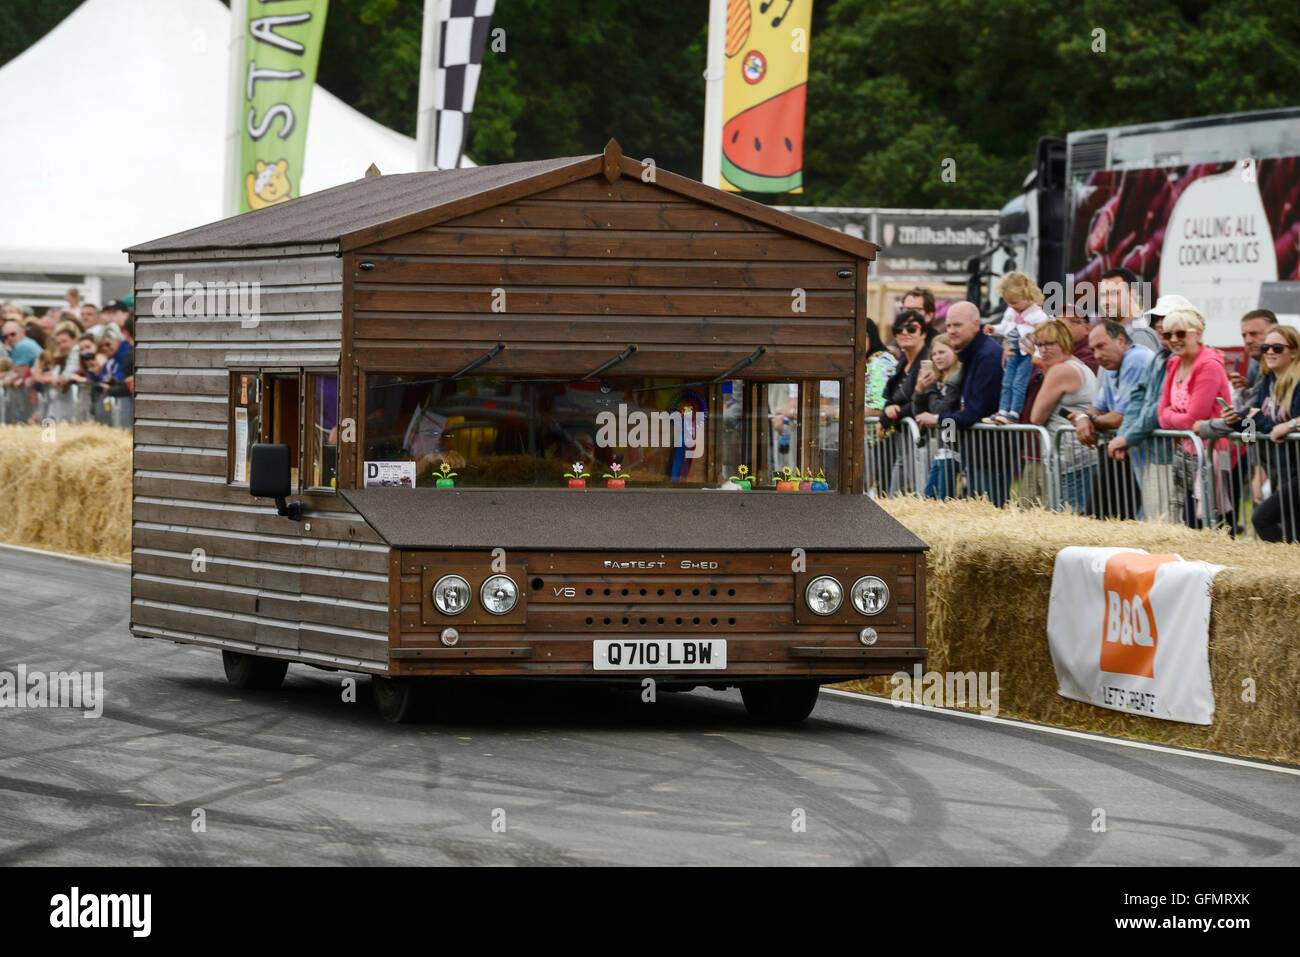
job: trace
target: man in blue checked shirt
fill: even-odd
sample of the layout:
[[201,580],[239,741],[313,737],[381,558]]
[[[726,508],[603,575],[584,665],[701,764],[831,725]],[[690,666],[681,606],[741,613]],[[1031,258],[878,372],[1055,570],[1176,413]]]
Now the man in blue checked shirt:
[[[1113,431],[1121,428],[1136,386],[1154,357],[1151,350],[1142,345],[1133,343],[1125,326],[1113,320],[1106,320],[1093,327],[1089,334],[1089,345],[1102,369],[1099,379],[1099,387],[1093,404],[1086,412],[1072,413],[1071,422],[1075,425],[1081,444],[1096,448],[1099,431]],[[1128,459],[1116,460],[1101,453],[1092,496],[1092,513],[1097,517],[1137,518],[1140,505],[1140,493],[1132,464]]]

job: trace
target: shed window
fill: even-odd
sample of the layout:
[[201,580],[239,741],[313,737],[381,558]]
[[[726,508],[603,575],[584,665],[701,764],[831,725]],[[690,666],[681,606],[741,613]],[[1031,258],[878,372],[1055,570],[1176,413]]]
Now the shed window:
[[[654,376],[612,376],[592,381],[466,376],[458,379],[374,374],[365,378],[363,485],[374,472],[375,482],[434,486],[444,464],[459,486],[498,487],[564,487],[569,475],[587,473],[588,487],[604,487],[609,476],[625,477],[627,487],[676,488],[716,487],[746,472],[756,488],[775,488],[787,468],[813,480],[820,475],[833,490],[838,485],[839,383],[810,381],[778,383],[739,379],[718,383]],[[376,467],[377,463],[410,463],[409,470]]]
[[232,378],[232,394],[231,398],[232,418],[230,481],[237,483],[247,483],[249,479],[249,464],[252,445],[261,441],[261,379],[257,373],[233,373]]
[[290,447],[291,483],[294,488],[300,487],[299,463],[301,454],[299,407],[299,378],[296,373],[287,375],[277,374],[267,376],[264,400],[266,425],[264,429],[265,441],[274,444],[285,444]]
[[338,453],[338,376],[334,374],[319,374],[313,373],[308,376],[308,392],[310,403],[309,420],[311,424],[308,449],[308,486],[312,488],[336,488]]

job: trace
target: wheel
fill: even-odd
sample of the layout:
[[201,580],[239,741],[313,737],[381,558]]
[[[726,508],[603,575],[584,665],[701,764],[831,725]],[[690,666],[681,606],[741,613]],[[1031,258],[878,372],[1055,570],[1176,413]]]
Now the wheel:
[[388,723],[406,723],[419,720],[427,715],[429,708],[429,691],[418,679],[406,678],[388,678],[380,676],[372,676],[371,687],[379,715]]
[[753,720],[766,723],[795,723],[803,721],[813,710],[817,702],[820,685],[816,682],[798,680],[762,682],[742,685],[741,694],[746,709]]
[[281,686],[288,667],[287,661],[225,650],[222,653],[225,673],[229,684],[236,688],[246,690],[275,690]]

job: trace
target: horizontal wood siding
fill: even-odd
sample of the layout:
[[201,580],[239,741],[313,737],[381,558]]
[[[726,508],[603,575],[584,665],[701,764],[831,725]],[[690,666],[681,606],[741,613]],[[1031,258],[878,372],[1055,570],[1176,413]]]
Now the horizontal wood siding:
[[[639,351],[619,366],[620,374],[718,374],[764,345],[768,352],[749,370],[757,376],[849,376],[853,369],[856,298],[856,260],[835,249],[625,176],[612,183],[597,175],[357,249],[352,255],[353,348],[358,368],[369,371],[452,371],[502,340],[509,347],[491,362],[491,374],[542,374],[594,368],[628,343],[637,343]],[[795,290],[802,290],[803,312],[794,310]]]
[[[432,581],[451,570],[468,577],[473,587],[491,566],[491,554],[400,551],[399,632],[393,655],[402,673],[545,674],[594,675],[591,640],[599,638],[662,636],[726,638],[730,674],[845,676],[895,671],[901,662],[916,660],[915,648],[924,646],[923,622],[918,622],[918,554],[857,552],[809,553],[804,573],[792,572],[790,554],[741,553],[616,555],[584,552],[512,552],[508,558],[509,570],[523,588],[527,605],[523,621],[516,624],[472,623],[472,614],[428,621],[424,599]],[[859,575],[876,574],[892,583],[890,607],[876,619],[845,609],[825,623],[811,621],[796,583],[819,571],[839,577],[847,590]],[[609,558],[665,560],[663,569],[612,572],[603,566]],[[460,634],[454,652],[442,645],[439,635],[445,625],[456,625]],[[874,626],[880,637],[868,650],[859,642],[859,629]],[[681,559],[718,563],[716,570],[681,569]],[[799,649],[828,649],[823,657],[807,657]],[[484,574],[477,577],[465,570],[476,568]],[[475,649],[486,649],[482,658],[475,658]]]
[[[387,547],[341,497],[332,494],[300,495],[306,513],[302,523],[279,517],[268,500],[251,498],[246,487],[227,484],[230,371],[337,365],[342,343],[342,261],[329,252],[301,255],[271,253],[186,253],[183,261],[144,256],[136,269],[137,337],[133,510],[132,625],[135,634],[280,656],[312,663],[380,672],[387,671],[390,578]],[[259,315],[241,317],[227,301],[204,302],[204,315],[158,316],[155,283],[179,283],[259,283]]]

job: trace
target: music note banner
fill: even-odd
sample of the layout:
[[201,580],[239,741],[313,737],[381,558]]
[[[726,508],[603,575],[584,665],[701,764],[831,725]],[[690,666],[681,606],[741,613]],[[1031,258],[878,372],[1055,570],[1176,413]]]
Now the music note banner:
[[812,0],[729,0],[727,8],[723,98],[722,189],[771,193],[803,192],[803,146]]

